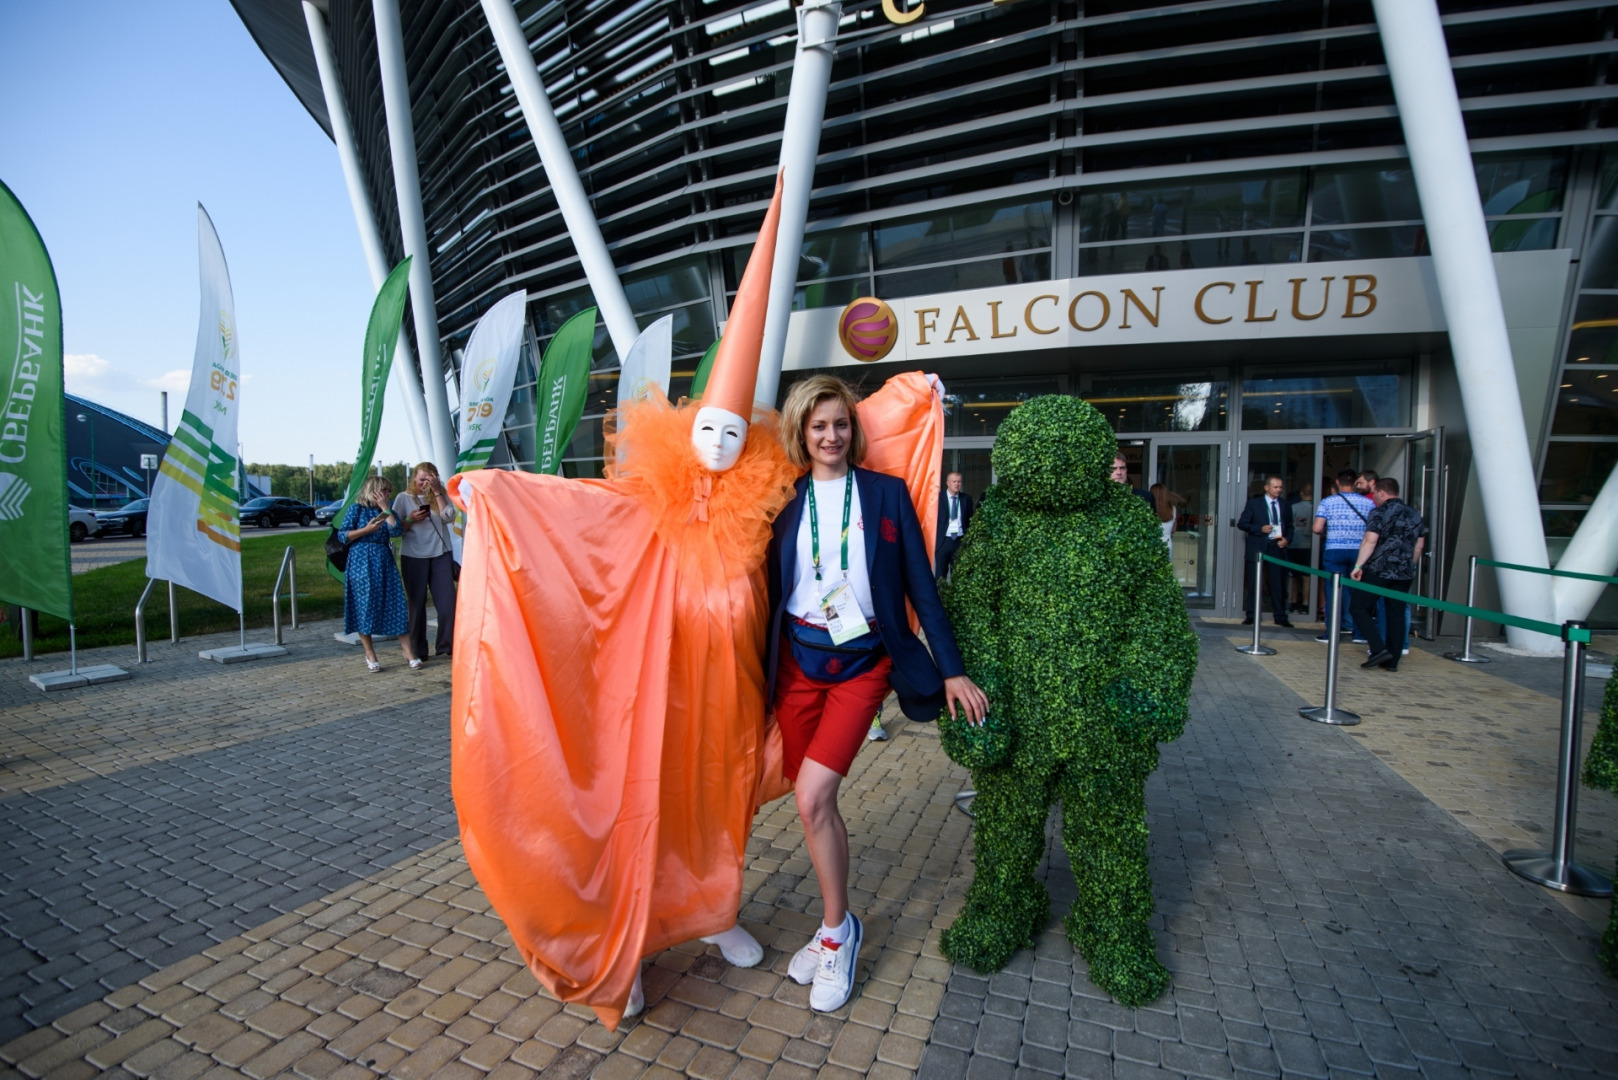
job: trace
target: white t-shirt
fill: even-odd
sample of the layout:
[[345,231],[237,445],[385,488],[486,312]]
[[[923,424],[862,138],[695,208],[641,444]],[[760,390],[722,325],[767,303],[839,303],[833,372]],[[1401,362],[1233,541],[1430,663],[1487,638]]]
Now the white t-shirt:
[[[819,601],[823,594],[842,579],[841,560],[841,533],[844,491],[850,489],[845,477],[829,481],[812,481],[820,530],[822,582],[815,579],[811,540],[811,517],[806,497],[797,538],[797,562],[796,583],[787,605],[787,613],[820,626],[826,623]],[[850,514],[848,545],[848,580],[862,613],[869,622],[875,618],[866,559],[863,521],[857,484],[852,487],[853,503]]]

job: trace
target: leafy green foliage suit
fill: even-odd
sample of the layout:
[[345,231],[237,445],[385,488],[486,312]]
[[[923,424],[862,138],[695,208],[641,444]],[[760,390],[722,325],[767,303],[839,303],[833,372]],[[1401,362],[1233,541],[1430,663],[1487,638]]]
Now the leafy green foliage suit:
[[[1610,678],[1607,683],[1597,731],[1587,758],[1583,781],[1589,786],[1618,793],[1618,678]],[[1598,947],[1598,960],[1609,975],[1618,977],[1618,900],[1614,900],[1609,922]]]
[[1179,737],[1186,719],[1198,648],[1155,516],[1132,490],[1108,478],[1117,445],[1113,433],[1095,408],[1075,398],[1047,395],[1018,406],[1000,427],[992,457],[997,480],[974,517],[943,595],[970,675],[990,698],[990,720],[979,728],[941,717],[941,736],[952,759],[974,770],[975,875],[963,913],[942,937],[945,955],[981,971],[997,970],[1044,929],[1049,916],[1049,897],[1034,875],[1045,848],[1045,823],[1053,801],[1062,800],[1063,837],[1079,893],[1065,924],[1068,937],[1089,961],[1093,981],[1126,1005],[1147,1004],[1166,988],[1169,976],[1155,956],[1144,786],[1158,759],[1157,743]]

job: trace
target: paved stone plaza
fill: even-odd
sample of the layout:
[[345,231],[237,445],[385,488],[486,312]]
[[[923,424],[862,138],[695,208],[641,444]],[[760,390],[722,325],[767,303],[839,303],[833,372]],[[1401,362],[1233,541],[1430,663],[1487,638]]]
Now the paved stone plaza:
[[[25,679],[59,664],[0,663],[0,1078],[85,1076],[422,1077],[845,1077],[1618,1075],[1618,982],[1599,973],[1592,955],[1608,902],[1567,900],[1505,872],[1497,848],[1547,842],[1555,757],[1555,662],[1518,660],[1471,670],[1418,650],[1394,677],[1345,665],[1344,702],[1367,718],[1358,729],[1326,728],[1297,718],[1297,706],[1317,703],[1324,650],[1302,634],[1280,635],[1278,656],[1255,661],[1230,648],[1239,627],[1206,624],[1191,721],[1149,786],[1159,951],[1175,986],[1153,1007],[1127,1011],[1094,990],[1058,927],[1073,885],[1059,849],[1046,866],[1054,917],[1040,943],[990,979],[947,964],[936,950],[971,877],[970,824],[952,798],[970,780],[942,754],[934,727],[893,721],[891,740],[862,752],[845,789],[857,906],[869,928],[856,998],[834,1015],[811,1014],[805,989],[783,978],[787,958],[818,920],[816,886],[789,803],[763,809],[750,847],[743,921],[767,947],[760,969],[734,970],[701,945],[667,951],[647,970],[648,1014],[610,1034],[586,1011],[549,1000],[523,968],[464,863],[448,789],[448,666],[410,673],[389,644],[384,674],[367,676],[356,649],[334,644],[329,622],[291,633],[289,657],[227,669],[195,660],[196,650],[232,637],[153,645],[151,663],[128,682],[42,696]],[[1583,858],[1610,868],[1618,842],[1618,799],[1586,791],[1579,838]],[[93,651],[86,662],[131,662],[129,648]]]

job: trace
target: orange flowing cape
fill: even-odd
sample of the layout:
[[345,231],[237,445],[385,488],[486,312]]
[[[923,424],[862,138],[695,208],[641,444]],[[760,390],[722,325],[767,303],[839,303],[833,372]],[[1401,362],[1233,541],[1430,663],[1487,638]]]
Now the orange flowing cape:
[[[769,611],[763,566],[773,518],[791,497],[795,472],[784,458],[771,415],[753,423],[739,464],[723,474],[706,471],[689,446],[694,406],[675,408],[660,398],[622,408],[608,480],[581,480],[490,470],[455,477],[449,491],[468,514],[455,641],[452,719],[452,782],[464,850],[474,874],[536,977],[560,1000],[584,1002],[616,1029],[642,958],[678,943],[721,932],[737,922],[745,847],[758,805],[786,793],[778,735],[766,724],[764,654]],[[865,464],[905,478],[932,541],[942,449],[942,406],[924,376],[898,376],[859,407],[869,445]]]

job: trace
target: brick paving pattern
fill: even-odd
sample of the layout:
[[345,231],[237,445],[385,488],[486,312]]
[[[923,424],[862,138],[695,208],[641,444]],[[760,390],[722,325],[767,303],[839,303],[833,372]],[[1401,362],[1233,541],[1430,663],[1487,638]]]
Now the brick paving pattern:
[[[325,624],[295,633],[289,658],[225,670],[193,659],[203,640],[154,647],[154,664],[128,683],[48,696],[26,692],[21,662],[0,663],[0,951],[49,932],[73,961],[60,969],[0,967],[0,1006],[55,978],[64,988],[49,1019],[12,1020],[20,1036],[0,1046],[0,1080],[22,1077],[374,1077],[526,1080],[530,1077],[722,1078],[1036,1076],[1618,1075],[1618,986],[1594,967],[1594,929],[1542,890],[1505,873],[1489,848],[1352,735],[1297,719],[1300,696],[1209,628],[1186,737],[1167,748],[1149,791],[1161,956],[1176,975],[1173,990],[1151,1008],[1126,1011],[1095,991],[1058,928],[1073,886],[1059,847],[1044,870],[1053,899],[1052,928],[1003,972],[986,979],[941,960],[936,938],[957,912],[972,870],[968,820],[951,806],[967,775],[942,756],[934,727],[893,722],[893,740],[866,748],[844,789],[853,849],[853,905],[868,916],[857,996],[835,1015],[811,1014],[806,991],[783,977],[787,959],[819,919],[818,893],[790,803],[761,811],[750,846],[742,919],[767,948],[759,969],[734,969],[701,943],[661,953],[647,968],[648,1013],[614,1033],[538,989],[468,871],[455,835],[447,782],[444,667],[367,677]],[[165,929],[137,937],[108,914],[142,898],[130,917]],[[106,933],[86,947],[63,912]],[[16,933],[24,903],[47,928]]]

